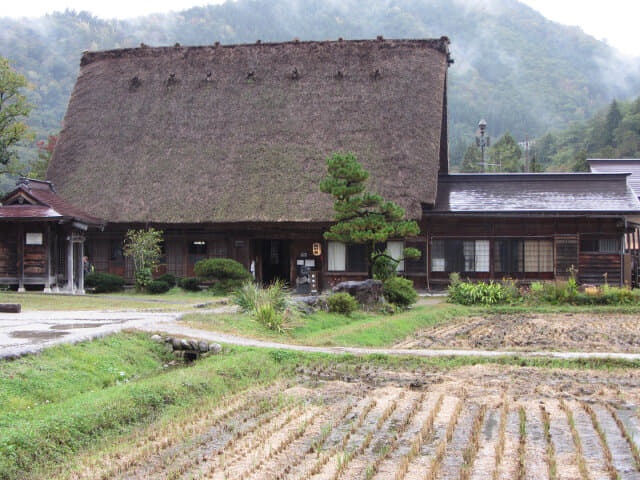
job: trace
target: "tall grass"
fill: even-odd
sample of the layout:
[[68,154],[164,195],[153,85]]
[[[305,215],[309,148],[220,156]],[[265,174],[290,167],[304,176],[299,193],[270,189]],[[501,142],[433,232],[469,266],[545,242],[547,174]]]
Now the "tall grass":
[[256,283],[248,282],[244,284],[233,292],[231,296],[231,302],[240,307],[241,311],[248,314],[258,322],[269,329],[281,332],[285,329],[288,322],[296,317],[297,310],[289,295],[286,290],[286,285],[282,280],[277,280],[264,289]]

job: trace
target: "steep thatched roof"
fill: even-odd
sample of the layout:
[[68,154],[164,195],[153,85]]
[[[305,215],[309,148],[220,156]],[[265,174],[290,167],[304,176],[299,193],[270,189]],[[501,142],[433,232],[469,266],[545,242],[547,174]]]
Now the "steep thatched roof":
[[229,222],[252,221],[323,221],[332,219],[332,200],[317,188],[326,171],[325,160],[334,151],[353,151],[370,171],[370,188],[405,207],[412,218],[420,217],[422,203],[434,203],[440,160],[446,169],[446,74],[448,63],[448,40],[387,40],[277,43],[227,46],[142,48],[85,53],[48,174],[62,197],[111,222]]

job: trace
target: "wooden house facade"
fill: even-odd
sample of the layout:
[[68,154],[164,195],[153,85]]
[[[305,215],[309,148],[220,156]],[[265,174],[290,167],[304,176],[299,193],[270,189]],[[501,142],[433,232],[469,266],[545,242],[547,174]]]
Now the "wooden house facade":
[[[139,48],[85,53],[48,174],[60,197],[107,222],[104,230],[86,230],[86,253],[96,270],[115,273],[132,281],[132,266],[122,257],[122,242],[127,229],[153,226],[164,231],[162,270],[183,277],[192,276],[194,263],[207,256],[238,259],[263,283],[280,277],[295,286],[310,280],[322,289],[343,280],[366,276],[365,248],[325,241],[323,236],[333,219],[332,199],[318,190],[319,181],[326,175],[326,159],[335,152],[353,152],[370,173],[369,188],[404,208],[408,217],[419,222],[422,234],[412,239],[391,239],[385,247],[398,256],[405,245],[421,250],[421,259],[402,263],[398,268],[419,287],[434,287],[445,283],[452,270],[475,279],[512,277],[524,280],[564,278],[573,265],[584,282],[599,282],[606,271],[610,282],[621,281],[619,240],[628,228],[628,215],[640,212],[640,203],[629,193],[625,175],[503,175],[449,175],[447,136],[447,71],[451,63],[447,37],[428,40],[385,40],[266,43],[226,46]],[[603,197],[604,190],[617,192]]]

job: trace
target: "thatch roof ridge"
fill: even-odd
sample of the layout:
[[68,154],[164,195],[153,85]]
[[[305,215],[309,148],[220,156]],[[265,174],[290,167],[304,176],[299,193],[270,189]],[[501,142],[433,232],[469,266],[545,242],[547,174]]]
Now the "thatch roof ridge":
[[223,47],[149,47],[85,53],[48,173],[63,198],[110,222],[157,222],[162,223],[331,221],[333,214],[331,197],[319,191],[318,184],[326,174],[326,158],[336,152],[353,152],[370,172],[370,189],[401,205],[412,219],[421,217],[421,204],[435,201],[438,169],[446,163],[446,80],[449,61],[446,39],[433,40],[374,40],[257,44]]
[[231,44],[221,44],[217,42],[212,45],[185,45],[177,44],[173,46],[150,46],[142,43],[140,47],[128,47],[98,51],[83,51],[80,64],[84,66],[97,61],[116,58],[127,55],[140,57],[161,55],[166,53],[191,50],[195,51],[199,50],[234,49],[264,47],[285,47],[290,45],[300,47],[315,45],[321,46],[328,45],[340,46],[364,44],[370,44],[375,41],[379,43],[381,47],[392,47],[396,46],[430,48],[449,56],[448,46],[450,42],[449,37],[443,36],[439,38],[419,39],[386,39],[379,37],[375,40],[368,39],[307,41],[296,40],[281,42],[266,42],[258,41],[253,43]]

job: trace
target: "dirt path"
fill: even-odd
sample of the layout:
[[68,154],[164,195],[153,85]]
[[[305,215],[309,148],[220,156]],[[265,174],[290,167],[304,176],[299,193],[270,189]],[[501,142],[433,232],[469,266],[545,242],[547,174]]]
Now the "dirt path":
[[[433,379],[422,388],[411,387],[428,372],[370,369],[366,381],[325,381],[301,367],[297,378],[270,388],[246,392],[231,398],[217,410],[193,417],[182,424],[151,428],[136,437],[135,447],[126,446],[126,451],[112,450],[96,459],[83,473],[68,475],[72,478],[161,479],[232,479],[347,480],[366,479],[385,480],[436,479],[545,479],[639,479],[640,469],[634,456],[638,449],[633,430],[639,424],[640,380],[623,371],[603,372],[555,370],[477,366],[461,368]],[[624,424],[615,420],[625,417]]]

